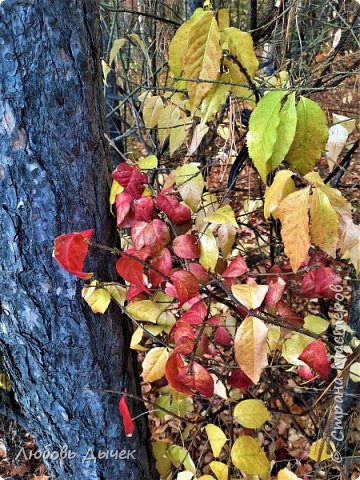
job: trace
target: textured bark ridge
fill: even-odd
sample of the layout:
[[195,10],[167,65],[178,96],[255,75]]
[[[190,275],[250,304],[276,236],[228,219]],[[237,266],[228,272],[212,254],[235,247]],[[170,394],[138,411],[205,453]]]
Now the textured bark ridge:
[[[58,452],[65,446],[77,455],[74,459],[46,460],[53,479],[115,480],[122,479],[136,480],[156,478],[150,465],[148,433],[144,416],[136,421],[136,432],[132,439],[125,438],[120,422],[116,396],[95,390],[128,388],[130,392],[138,393],[136,357],[128,351],[130,333],[126,320],[115,310],[104,316],[94,315],[80,299],[82,282],[62,271],[52,258],[53,240],[58,234],[95,227],[95,241],[110,245],[114,243],[114,232],[108,205],[109,169],[102,132],[103,120],[99,60],[100,35],[96,2],[92,0],[71,0],[56,2],[49,0],[3,0],[0,4],[0,351],[13,385],[14,392],[40,448]],[[94,252],[85,269],[95,272],[98,278],[116,278],[109,260]],[[83,461],[90,448],[95,454],[106,451],[135,450],[134,459],[106,459]],[[128,401],[134,416],[140,412],[141,405]]]

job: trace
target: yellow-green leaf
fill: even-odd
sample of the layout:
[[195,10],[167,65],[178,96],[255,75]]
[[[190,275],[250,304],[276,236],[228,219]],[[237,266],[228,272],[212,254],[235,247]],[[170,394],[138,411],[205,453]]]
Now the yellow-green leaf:
[[235,56],[244,69],[247,71],[248,75],[252,78],[254,77],[259,66],[259,63],[256,57],[254,49],[252,37],[249,33],[245,32],[233,27],[224,29],[224,41],[227,45],[229,51],[231,55]]
[[313,342],[313,338],[300,334],[295,333],[288,339],[284,343],[282,349],[282,355],[286,360],[286,361],[292,365],[299,366],[305,365],[305,363],[298,358],[309,343]]
[[288,195],[282,201],[276,211],[276,215],[280,219],[282,227],[281,234],[285,249],[285,254],[289,259],[293,272],[297,272],[301,264],[307,257],[310,246],[308,207],[310,187],[307,187]]
[[205,123],[210,120],[211,120],[214,115],[219,112],[220,107],[225,104],[230,89],[230,85],[217,84],[212,86],[211,90],[207,93],[203,100],[201,104],[200,115],[203,123]]
[[319,462],[330,459],[332,458],[332,454],[336,449],[334,444],[332,441],[328,441],[323,439],[319,439],[311,445],[309,453],[309,457],[313,460],[317,462]]
[[164,109],[164,105],[161,96],[152,96],[148,95],[144,102],[143,111],[143,120],[146,128],[154,128],[158,123],[161,113]]
[[205,428],[210,444],[213,454],[215,458],[219,457],[221,451],[227,440],[225,435],[223,431],[217,426],[213,424],[208,424]]
[[108,86],[107,81],[107,77],[109,73],[111,70],[110,66],[102,59],[101,62],[103,74],[103,81],[106,86]]
[[158,460],[163,457],[166,456],[167,453],[168,443],[164,441],[157,441],[155,442],[151,442],[152,452],[155,459],[156,460]]
[[169,137],[171,129],[176,125],[180,117],[180,111],[178,107],[174,105],[169,105],[162,110],[159,115],[157,124],[158,128],[158,135],[161,146],[163,146],[165,140]]
[[320,156],[326,145],[328,137],[328,130],[326,117],[323,111],[319,105],[313,101],[302,96],[297,106],[297,125],[294,140],[286,157],[286,161],[298,169],[300,173],[305,174],[311,170]]
[[6,391],[11,391],[12,387],[8,376],[5,372],[1,372],[0,370],[0,388],[1,388]]
[[[218,79],[220,70],[220,60],[221,56],[220,37],[217,23],[212,11],[207,11],[201,16],[201,20],[196,23],[190,28],[187,54],[184,60],[184,78],[196,80],[201,79],[213,81]],[[193,82],[187,82],[187,88],[190,100],[192,114],[200,104],[205,95],[212,87],[212,83],[199,83],[195,81]]]
[[203,8],[197,8],[191,18],[182,24],[176,32],[170,43],[169,48],[169,56],[168,63],[170,68],[175,76],[179,77],[183,71],[184,59],[188,50],[189,35],[191,27],[200,20],[204,13]]
[[278,472],[277,479],[278,480],[301,480],[300,478],[296,476],[296,475],[286,468],[284,468]]
[[218,26],[220,34],[220,43],[222,44],[224,40],[224,33],[225,29],[229,27],[230,23],[230,19],[229,10],[228,8],[221,8],[223,9],[219,9],[217,16],[218,22]]
[[85,286],[82,291],[82,296],[91,309],[95,313],[105,313],[110,303],[111,299],[110,293],[102,288],[96,288],[97,282],[96,280],[91,282],[90,286]]
[[277,136],[277,130],[280,120],[279,112],[282,100],[286,93],[285,91],[272,91],[263,97],[252,112],[249,123],[249,130],[247,134],[247,143],[250,156],[262,180],[266,183],[267,167],[267,162],[272,155]]
[[186,204],[195,212],[197,208],[201,199],[203,190],[205,185],[203,177],[200,171],[196,165],[189,163],[177,168],[176,171],[176,184],[181,196]]
[[267,409],[264,405],[260,400],[252,399],[244,400],[237,404],[234,410],[233,416],[242,426],[253,429],[262,427],[264,423],[268,420],[270,415]]
[[142,364],[142,374],[144,381],[149,382],[153,382],[163,377],[165,373],[165,365],[169,357],[168,349],[164,347],[155,347],[150,350],[147,354]]
[[145,172],[158,167],[158,160],[156,156],[154,155],[148,155],[148,156],[141,158],[137,163],[140,170],[145,171]]
[[222,225],[222,224],[226,224],[231,225],[235,227],[238,227],[237,220],[236,222],[234,211],[230,205],[226,205],[222,207],[221,207],[214,212],[207,215],[206,216],[204,220],[207,222]]
[[175,152],[177,150],[183,145],[187,137],[187,133],[191,126],[191,121],[187,118],[180,118],[174,125],[171,129],[169,143],[170,141],[170,156],[172,156]]
[[217,243],[215,238],[213,234],[208,227],[205,231],[199,234],[200,255],[199,259],[199,263],[207,270],[214,271],[216,266],[219,254]]
[[339,226],[338,217],[330,202],[328,197],[318,188],[313,188],[312,193],[312,198],[310,212],[311,225],[310,226],[310,234],[312,243],[317,246],[330,255],[334,257],[336,256],[336,249],[338,241],[338,230]]
[[218,228],[217,233],[218,242],[223,258],[226,259],[230,252],[234,243],[236,236],[236,231],[235,227],[227,224],[223,224]]
[[131,339],[130,346],[131,349],[141,351],[146,351],[146,348],[140,344],[143,338],[143,329],[140,327],[138,327],[134,332]]
[[263,321],[255,317],[247,317],[241,324],[236,333],[234,343],[235,358],[239,366],[250,379],[255,383],[259,381],[263,368],[268,365],[267,354],[267,334],[268,330]]
[[218,480],[228,480],[228,466],[225,464],[221,462],[216,461],[212,461],[210,464],[210,468],[215,475],[217,479]]
[[321,317],[314,315],[307,315],[304,319],[304,323],[303,327],[308,330],[313,332],[317,334],[321,334],[325,332],[329,326],[329,321],[326,320]]
[[249,309],[255,309],[260,307],[264,299],[269,287],[266,285],[262,285],[245,284],[241,285],[233,285],[231,288],[232,292],[236,299]]
[[295,136],[297,120],[297,114],[295,102],[295,93],[292,93],[287,99],[283,107],[280,112],[280,121],[277,130],[277,136],[272,155],[268,161],[267,168],[267,173],[271,172],[281,164],[289,150]]
[[192,139],[190,145],[188,149],[187,156],[190,156],[194,154],[198,148],[202,140],[208,131],[209,130],[209,126],[208,126],[203,123],[199,123],[201,124],[196,125],[195,130],[194,128]]
[[150,300],[143,300],[139,301],[133,302],[127,305],[126,310],[130,316],[137,320],[155,323],[157,322],[157,320],[162,312],[158,304]]
[[270,467],[270,463],[264,451],[252,437],[244,435],[236,440],[231,451],[231,456],[233,464],[241,471],[249,475],[258,475],[264,478],[268,478]]
[[110,67],[117,54],[125,43],[126,41],[126,39],[125,38],[121,38],[115,40],[110,51],[109,58],[109,63]]
[[114,180],[113,179],[112,184],[109,199],[110,207],[110,211],[112,211],[112,206],[115,202],[116,198],[117,195],[121,193],[124,189],[119,183]]
[[264,210],[264,215],[267,220],[271,215],[276,216],[275,212],[280,203],[286,196],[295,191],[295,186],[294,182],[291,178],[293,174],[293,172],[289,170],[284,170],[277,173],[275,177],[271,186],[267,188],[265,193]]
[[167,453],[169,458],[174,466],[178,468],[182,465],[188,470],[195,474],[196,470],[195,466],[192,460],[188,451],[184,448],[177,445],[171,445],[168,449]]

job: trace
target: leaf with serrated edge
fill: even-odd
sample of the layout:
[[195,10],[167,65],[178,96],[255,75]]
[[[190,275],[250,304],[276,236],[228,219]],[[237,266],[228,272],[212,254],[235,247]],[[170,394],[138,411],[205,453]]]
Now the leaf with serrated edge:
[[300,173],[305,174],[311,170],[320,156],[326,145],[328,137],[328,132],[326,116],[320,106],[313,101],[302,96],[297,106],[297,125],[294,140],[286,157],[286,161],[296,168]]
[[251,78],[255,76],[259,63],[256,57],[254,49],[252,36],[248,33],[233,27],[224,29],[224,40],[228,47],[230,54],[236,57],[239,62],[246,71]]
[[285,247],[285,254],[289,259],[293,272],[297,272],[301,264],[307,257],[310,246],[308,206],[310,187],[306,187],[287,196],[282,201],[276,211],[276,215],[280,219],[282,227],[281,232],[282,239]]
[[245,374],[255,383],[259,381],[263,368],[268,365],[267,354],[267,335],[268,329],[263,321],[255,317],[247,317],[241,324],[236,333],[234,341],[234,348],[236,361]]
[[281,102],[286,93],[285,91],[272,91],[263,97],[252,112],[249,123],[249,130],[247,134],[247,143],[250,156],[262,180],[266,183],[267,167],[267,163],[272,154],[277,137],[277,128],[280,121],[280,117],[279,113]]
[[[201,21],[195,23],[190,30],[187,54],[184,60],[184,77],[188,79],[198,80],[199,79],[214,81],[219,78],[220,70],[220,60],[221,56],[220,37],[217,23],[212,11],[207,11],[201,17]],[[192,114],[200,104],[205,95],[212,87],[212,83],[200,83],[196,81],[187,82],[187,88],[190,100]]]
[[219,254],[217,243],[215,238],[211,230],[207,229],[204,233],[200,233],[199,246],[200,244],[200,254],[199,263],[207,270],[214,271],[216,266]]
[[215,458],[219,457],[221,451],[227,440],[225,435],[223,431],[217,426],[213,424],[208,424],[205,428],[206,433],[208,437],[213,454]]
[[338,241],[338,230],[339,226],[338,217],[329,200],[325,193],[323,193],[319,188],[313,188],[312,192],[310,212],[311,225],[310,226],[310,234],[312,243],[317,246],[330,255],[334,257],[336,256],[336,249]]
[[281,164],[289,150],[295,136],[297,120],[297,113],[295,103],[295,92],[289,96],[280,112],[280,121],[277,130],[277,136],[272,155],[267,163],[267,173],[271,172]]
[[244,400],[237,404],[234,409],[233,415],[235,420],[236,420],[244,427],[253,429],[257,428],[261,428],[265,422],[269,419],[269,413],[267,409],[264,405],[260,400],[252,399]]
[[270,187],[266,189],[265,195],[264,208],[264,215],[267,220],[271,214],[275,217],[275,212],[280,203],[286,196],[295,191],[295,184],[291,177],[293,174],[293,172],[289,170],[284,170],[277,173],[275,177],[273,182]]
[[226,205],[222,207],[221,207],[214,212],[207,215],[204,220],[210,223],[219,224],[219,225],[226,224],[231,225],[235,227],[238,227],[237,220],[236,222],[234,211],[230,205]]
[[266,456],[264,451],[252,437],[245,435],[236,440],[231,451],[231,456],[233,464],[241,471],[249,475],[258,475],[263,478],[268,478],[270,467],[270,463]]
[[155,347],[150,350],[143,361],[142,366],[142,374],[144,381],[149,382],[153,382],[163,377],[165,373],[165,365],[169,357],[168,350],[164,347]]

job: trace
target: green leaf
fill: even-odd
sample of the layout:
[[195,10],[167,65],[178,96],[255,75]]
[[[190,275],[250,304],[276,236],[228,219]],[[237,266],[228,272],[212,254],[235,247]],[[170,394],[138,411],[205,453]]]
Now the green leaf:
[[215,458],[219,457],[221,451],[227,440],[225,435],[223,431],[217,426],[213,424],[208,424],[205,428],[206,433],[208,437],[213,454]]
[[149,155],[147,156],[142,158],[137,162],[138,166],[141,170],[146,172],[152,169],[156,169],[158,166],[158,160],[156,156],[154,155]]
[[326,117],[320,106],[315,102],[302,96],[297,106],[297,125],[294,140],[286,157],[286,161],[296,168],[300,173],[305,174],[311,170],[315,164],[317,160],[319,160],[327,142],[328,136],[328,130]]
[[263,97],[252,112],[249,123],[249,130],[247,134],[247,143],[250,156],[264,183],[266,183],[267,167],[267,162],[272,155],[277,136],[277,130],[280,120],[279,112],[282,99],[286,95],[286,91],[272,91]]
[[282,355],[286,360],[286,361],[292,365],[299,366],[306,365],[303,361],[299,360],[298,358],[309,343],[313,342],[313,338],[297,333],[292,335],[289,339],[285,340],[282,349]]
[[[195,23],[190,30],[187,54],[184,61],[184,77],[188,79],[199,80],[197,79],[212,80],[218,80],[220,73],[220,60],[221,56],[220,37],[217,23],[212,11],[207,11],[201,16],[201,20]],[[195,81],[193,82],[187,82],[187,88],[189,96],[192,114],[199,105],[206,94],[212,87],[212,83],[200,83]]]
[[329,325],[329,321],[326,320],[321,317],[314,315],[307,315],[304,319],[304,323],[303,327],[308,330],[313,332],[317,334],[321,334],[325,332],[327,329]]
[[188,451],[184,448],[177,445],[171,445],[168,449],[167,453],[170,460],[173,465],[178,469],[182,464],[185,469],[190,471],[195,474],[196,470],[195,466],[190,456]]
[[204,98],[201,104],[200,113],[201,118],[203,123],[205,123],[212,118],[215,114],[219,112],[221,106],[224,105],[227,99],[230,88],[230,85],[215,84],[209,91]]
[[203,177],[200,171],[196,165],[189,163],[177,168],[176,171],[176,184],[178,188],[180,194],[186,204],[195,212],[197,208],[201,199],[203,190],[205,185]]
[[269,413],[267,409],[260,400],[252,399],[248,399],[250,400],[245,400],[237,404],[234,410],[233,416],[242,426],[253,429],[262,427],[265,422],[269,419]]
[[222,224],[226,224],[231,225],[235,227],[238,227],[237,220],[236,222],[234,211],[230,205],[225,205],[225,206],[218,209],[214,212],[207,215],[204,220],[207,222],[222,225]]
[[208,227],[204,232],[199,234],[200,255],[199,259],[199,263],[207,270],[214,271],[218,260],[219,252],[216,240],[213,234]]
[[268,160],[267,173],[268,173],[278,167],[283,161],[290,148],[295,136],[297,120],[297,113],[295,103],[295,93],[292,93],[287,99],[283,107],[280,112],[280,122],[277,129],[277,138],[273,150],[272,157]]
[[265,454],[265,453],[255,440],[249,436],[244,435],[236,440],[231,451],[231,456],[233,464],[241,471],[249,475],[258,475],[264,478],[268,478],[270,467],[270,463]]
[[252,78],[254,77],[259,66],[259,63],[256,57],[254,49],[253,42],[251,35],[236,28],[232,27],[224,29],[224,41],[227,45],[229,51],[231,55],[235,56],[244,69],[246,69],[248,75]]

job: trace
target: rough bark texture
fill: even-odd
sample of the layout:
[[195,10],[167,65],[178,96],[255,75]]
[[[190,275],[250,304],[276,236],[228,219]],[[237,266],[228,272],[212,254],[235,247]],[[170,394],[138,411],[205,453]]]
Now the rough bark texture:
[[[82,282],[59,268],[52,258],[53,239],[60,234],[95,227],[95,241],[110,245],[114,243],[113,228],[108,206],[109,170],[102,130],[104,125],[101,99],[100,42],[97,2],[90,0],[71,0],[56,2],[49,0],[5,0],[0,3],[0,283],[0,350],[17,399],[27,420],[28,427],[42,450],[59,451],[64,445],[77,454],[74,459],[46,460],[53,478],[64,480],[78,479],[99,480],[131,479],[135,480],[156,478],[151,467],[147,426],[144,416],[136,421],[136,433],[130,440],[124,436],[117,409],[118,397],[91,389],[121,390],[125,387],[138,394],[138,374],[135,355],[128,353],[130,330],[126,320],[115,310],[106,315],[94,315],[81,299]],[[96,453],[107,450],[134,450],[136,459],[83,461],[89,448]],[[97,278],[115,278],[112,262],[93,251],[87,268],[95,272]],[[142,406],[129,401],[134,417]]]

